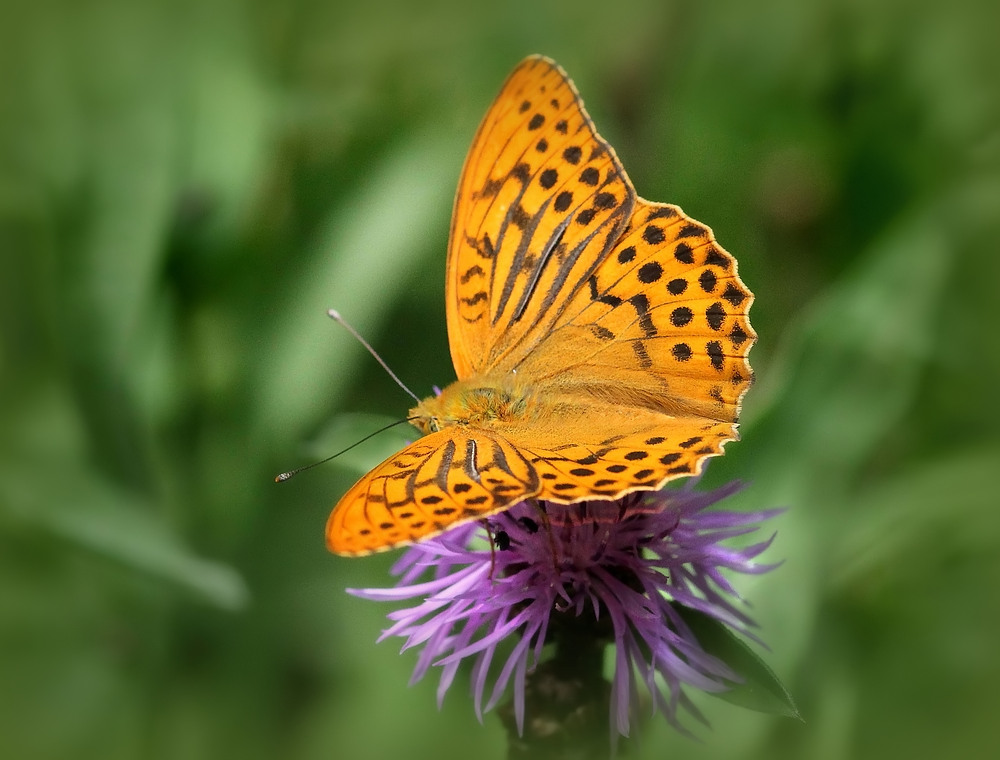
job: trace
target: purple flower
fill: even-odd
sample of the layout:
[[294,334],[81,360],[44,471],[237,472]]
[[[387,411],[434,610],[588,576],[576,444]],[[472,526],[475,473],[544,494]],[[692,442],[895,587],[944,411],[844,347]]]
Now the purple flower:
[[472,700],[478,717],[495,706],[511,683],[514,717],[519,734],[524,728],[526,680],[541,661],[547,635],[571,625],[602,633],[615,648],[614,671],[610,686],[610,717],[613,730],[627,737],[636,712],[639,682],[645,685],[657,710],[682,731],[676,712],[681,706],[700,721],[704,719],[682,689],[685,685],[710,692],[723,691],[742,681],[740,674],[700,645],[677,607],[693,609],[752,639],[753,620],[741,610],[742,601],[722,571],[759,574],[775,566],[754,561],[771,543],[772,538],[743,548],[728,548],[721,542],[757,530],[757,524],[781,511],[738,512],[707,509],[742,487],[737,483],[699,494],[690,487],[629,495],[617,501],[594,501],[571,505],[522,503],[488,520],[488,536],[481,523],[466,524],[408,549],[391,571],[399,578],[395,588],[350,590],[352,594],[371,600],[398,601],[419,600],[415,605],[388,614],[392,624],[379,638],[404,637],[404,648],[421,647],[411,683],[420,679],[433,667],[440,669],[439,705],[464,660],[471,660]]

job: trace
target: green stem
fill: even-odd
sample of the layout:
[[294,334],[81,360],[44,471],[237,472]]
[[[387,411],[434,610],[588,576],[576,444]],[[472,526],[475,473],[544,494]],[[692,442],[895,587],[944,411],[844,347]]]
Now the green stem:
[[554,646],[552,657],[539,664],[527,677],[525,685],[525,718],[523,735],[518,735],[512,700],[500,709],[500,716],[509,736],[507,760],[607,760],[611,754],[609,711],[611,685],[603,676],[604,649],[608,642],[607,632],[593,623],[588,625],[585,618],[553,616],[549,640]]

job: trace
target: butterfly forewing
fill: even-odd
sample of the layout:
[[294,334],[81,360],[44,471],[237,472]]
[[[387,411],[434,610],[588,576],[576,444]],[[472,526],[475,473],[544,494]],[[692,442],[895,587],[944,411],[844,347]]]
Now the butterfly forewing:
[[447,270],[448,328],[453,360],[460,380],[516,361],[544,338],[568,296],[581,285],[621,234],[636,196],[612,149],[597,134],[571,82],[556,64],[540,56],[524,61],[508,79],[480,127],[463,170],[454,208]]

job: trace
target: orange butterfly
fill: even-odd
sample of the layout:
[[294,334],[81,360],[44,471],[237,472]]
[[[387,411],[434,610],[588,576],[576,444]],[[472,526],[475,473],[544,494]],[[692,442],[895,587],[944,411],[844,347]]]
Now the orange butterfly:
[[433,536],[462,523],[492,515],[528,498],[566,504],[591,499],[615,499],[633,491],[657,489],[672,479],[699,474],[707,458],[721,454],[725,443],[736,438],[741,399],[753,380],[747,354],[756,337],[747,317],[753,296],[738,277],[736,260],[717,244],[710,229],[688,217],[676,206],[639,199],[612,148],[597,134],[575,88],[563,70],[550,59],[534,55],[513,71],[479,127],[463,169],[454,205],[447,262],[446,303],[450,349],[458,380],[409,412],[424,436],[383,462],[355,484],[334,508],[325,530],[329,549],[339,554],[358,555],[385,550]]

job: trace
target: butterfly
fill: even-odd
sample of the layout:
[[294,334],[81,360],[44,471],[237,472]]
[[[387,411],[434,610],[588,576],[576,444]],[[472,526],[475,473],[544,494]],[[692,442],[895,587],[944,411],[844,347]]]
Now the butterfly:
[[636,491],[658,489],[672,479],[700,474],[706,460],[736,438],[741,401],[753,378],[747,355],[756,338],[747,316],[754,297],[738,276],[736,260],[717,243],[711,230],[674,206],[640,199],[612,148],[598,135],[573,83],[552,59],[532,55],[514,69],[482,121],[465,162],[454,203],[446,267],[446,306],[449,347],[458,380],[420,403],[408,415],[423,435],[361,478],[334,507],[325,529],[329,549],[341,555],[363,555],[419,541],[469,521],[486,518],[528,498],[559,504],[615,499]]

